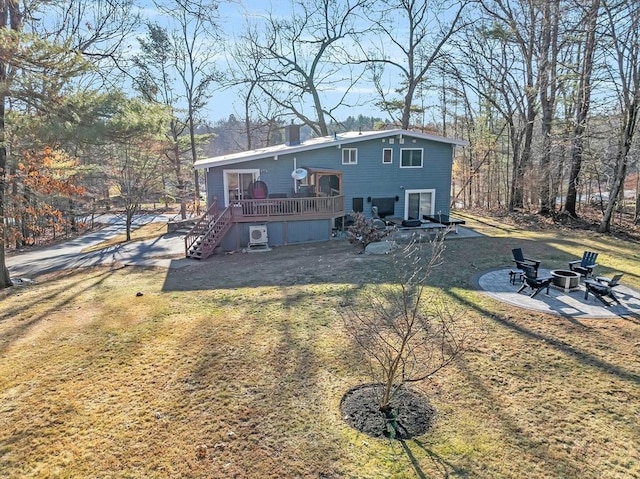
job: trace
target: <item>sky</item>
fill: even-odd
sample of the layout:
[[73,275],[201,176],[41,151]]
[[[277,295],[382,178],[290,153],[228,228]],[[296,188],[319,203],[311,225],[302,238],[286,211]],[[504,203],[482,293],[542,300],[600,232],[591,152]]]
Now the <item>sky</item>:
[[[286,17],[290,1],[278,1],[242,0],[222,3],[219,9],[221,20],[227,39],[231,40],[241,34],[247,19],[256,19],[266,16],[270,13],[275,16],[281,16]],[[217,95],[211,114],[215,118],[227,118],[231,112],[240,117],[245,116],[242,112],[243,108],[242,99],[232,92],[227,91]],[[371,107],[368,101],[366,105],[349,108],[345,107],[338,111],[338,118],[343,119],[350,115],[356,116],[360,114],[371,116],[383,116],[379,109]],[[363,98],[372,94],[374,90],[368,85],[353,89],[354,95],[351,96],[352,103],[363,103]],[[343,90],[327,91],[323,94],[328,104],[332,105],[338,102],[343,94]],[[228,115],[222,112],[229,112]]]
[[[291,16],[291,2],[287,0],[275,0],[271,1],[257,0],[229,0],[219,4],[218,10],[223,37],[226,42],[232,43],[241,35],[248,20],[257,20],[270,14],[287,18]],[[390,119],[374,103],[378,97],[370,81],[363,80],[352,88],[347,100],[350,106],[341,108],[335,111],[335,116],[339,119],[345,119],[349,116],[365,115]],[[240,118],[244,117],[243,108],[243,100],[236,89],[215,90],[212,101],[208,104],[204,115],[209,123],[228,118],[232,114]],[[326,106],[332,107],[339,102],[347,86],[346,82],[342,85],[338,84],[331,90],[326,90],[322,93]],[[161,25],[167,24],[167,20],[155,9],[151,0],[146,0],[146,5],[140,11],[146,18]],[[228,70],[227,61],[223,53],[219,58],[219,69],[223,71]],[[436,103],[438,98],[428,98],[429,102]],[[132,46],[133,50],[138,46],[136,41]],[[313,116],[307,106],[306,113]],[[219,44],[212,47],[219,48]],[[227,46],[226,51],[231,50]],[[430,121],[429,117],[424,121]]]

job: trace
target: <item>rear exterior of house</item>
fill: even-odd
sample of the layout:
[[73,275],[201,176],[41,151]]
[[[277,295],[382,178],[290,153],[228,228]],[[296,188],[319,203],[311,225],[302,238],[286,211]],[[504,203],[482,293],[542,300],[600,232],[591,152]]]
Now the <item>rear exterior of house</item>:
[[[371,218],[374,205],[380,217],[420,221],[424,215],[449,214],[453,155],[455,147],[465,144],[460,141],[412,131],[400,130],[353,132],[299,142],[299,127],[290,124],[285,133],[287,142],[282,145],[201,160],[194,167],[205,171],[209,210],[187,242],[187,256],[200,257],[208,255],[188,254],[195,251],[210,229],[216,237],[206,249],[221,247],[224,251],[235,250],[264,242],[271,246],[327,240],[348,214],[356,210]],[[226,224],[214,227],[219,217]]]

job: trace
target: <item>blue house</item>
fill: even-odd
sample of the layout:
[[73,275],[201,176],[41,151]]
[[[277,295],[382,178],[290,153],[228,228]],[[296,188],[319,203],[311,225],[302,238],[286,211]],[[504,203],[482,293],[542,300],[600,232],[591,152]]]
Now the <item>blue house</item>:
[[401,220],[419,220],[434,214],[449,215],[453,157],[455,147],[467,144],[462,141],[402,129],[363,132],[352,132],[300,141],[300,126],[288,125],[285,129],[285,144],[196,161],[195,168],[205,170],[208,210],[185,239],[187,257],[206,258],[218,247],[228,251],[243,248],[256,248],[306,242],[328,240],[336,227],[340,227],[346,215],[352,212],[362,212],[370,218],[375,210],[380,217]]

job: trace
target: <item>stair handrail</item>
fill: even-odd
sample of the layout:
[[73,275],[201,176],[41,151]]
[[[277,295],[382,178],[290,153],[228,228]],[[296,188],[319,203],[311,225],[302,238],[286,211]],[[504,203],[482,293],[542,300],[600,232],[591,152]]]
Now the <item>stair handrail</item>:
[[185,256],[187,256],[191,247],[204,233],[208,232],[211,227],[212,220],[215,220],[218,213],[218,203],[216,198],[212,203],[205,214],[200,217],[200,218],[185,236]]
[[[209,237],[213,232],[213,241],[207,244],[203,244],[201,249],[202,255],[201,259],[206,259],[212,254],[215,249],[222,241],[226,233],[230,228],[232,223],[231,219],[233,215],[230,207],[226,207],[216,218],[210,225],[208,232],[203,237]],[[217,227],[219,231],[215,231]]]

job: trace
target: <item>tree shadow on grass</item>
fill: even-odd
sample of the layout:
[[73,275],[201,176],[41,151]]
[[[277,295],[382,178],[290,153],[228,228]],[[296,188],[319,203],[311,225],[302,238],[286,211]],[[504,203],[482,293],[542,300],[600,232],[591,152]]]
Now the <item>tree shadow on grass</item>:
[[[323,362],[324,348],[334,346],[325,335],[326,320],[309,313],[303,304],[312,300],[313,291],[284,288],[271,289],[263,295],[244,297],[241,291],[227,293],[221,290],[221,295],[232,294],[233,312],[212,319],[203,318],[192,334],[185,337],[183,351],[196,351],[187,355],[195,360],[192,365],[181,372],[183,382],[191,386],[189,393],[194,400],[200,397],[215,398],[215,402],[222,412],[216,412],[217,419],[223,426],[211,431],[211,442],[228,442],[228,447],[218,453],[224,457],[244,457],[233,462],[234,472],[240,477],[249,477],[260,471],[268,470],[282,477],[288,477],[287,470],[298,467],[296,462],[305,462],[308,471],[323,471],[318,477],[339,477],[335,460],[338,454],[334,447],[341,437],[331,424],[332,418],[323,410],[328,394],[325,387],[330,387],[323,378],[331,368]],[[226,431],[232,431],[234,440],[225,437]]]
[[[500,397],[486,381],[491,378],[484,378],[473,372],[473,367],[466,367],[466,357],[458,358],[460,369],[466,377],[465,381],[469,386],[481,399],[482,404],[488,405],[491,415],[496,417],[502,425],[505,435],[510,438],[510,443],[517,448],[526,453],[527,461],[531,461],[548,472],[548,476],[556,476],[559,471],[572,472],[565,477],[581,477],[579,466],[572,462],[571,455],[564,458],[560,456],[551,459],[546,435],[538,436],[528,433],[526,428],[520,424],[521,418],[512,414],[506,409],[500,406]],[[483,317],[530,341],[534,348],[538,345],[554,349],[569,358],[592,368],[596,368],[623,381],[630,382],[632,386],[640,383],[640,375],[623,367],[613,364],[549,334],[545,334],[522,325],[512,320],[507,316],[494,313],[457,294],[453,290],[448,293],[471,310],[475,310]],[[449,477],[447,473],[443,477]]]
[[[406,454],[412,465],[416,474],[419,479],[427,479],[427,477],[422,469],[420,464],[407,444],[405,440],[400,440],[401,445],[405,454]],[[446,478],[446,471],[445,476]]]
[[485,317],[526,337],[554,347],[560,351],[573,357],[590,366],[598,368],[623,380],[640,384],[640,375],[636,374],[625,369],[605,361],[591,354],[578,349],[566,342],[556,338],[534,331],[514,322],[503,316],[481,307],[458,294],[454,291],[450,290],[448,294],[467,307],[476,311]]
[[[421,441],[414,438],[410,442],[419,448],[422,449],[432,462],[436,470],[440,472],[443,478],[449,478],[452,473],[455,477],[464,478],[470,477],[470,472],[466,469],[461,468],[444,459],[430,449]],[[411,463],[417,475],[420,479],[427,479],[428,477],[423,471],[419,462],[413,453],[407,441],[401,440],[400,442],[404,451]]]
[[[278,247],[267,253],[215,255],[208,259],[183,268],[169,268],[163,287],[163,291],[192,291],[223,288],[277,286],[275,287],[327,284],[365,284],[378,283],[387,279],[389,260],[389,256],[359,254],[351,244],[345,242],[329,241],[325,243],[316,243]],[[173,265],[178,266],[182,260],[174,260]]]
[[[202,261],[191,260],[186,267],[183,259],[174,260],[165,277],[163,291],[193,291],[220,288],[251,286],[273,286],[347,283],[352,284],[374,284],[388,281],[389,255],[373,255],[359,254],[354,246],[345,241],[330,240],[326,242],[291,245],[273,248],[269,253],[247,254],[240,253],[216,255]],[[532,255],[544,261],[544,265],[564,265],[578,256],[585,245],[580,238],[553,237],[536,240],[505,237],[483,237],[454,239],[447,242],[446,263],[433,273],[433,284],[444,287],[455,285],[465,287],[473,286],[471,279],[473,275],[493,269],[512,266],[512,248],[520,246]],[[633,246],[626,243],[602,258],[602,264],[625,273],[626,277],[633,278],[634,272],[624,266],[637,260]],[[613,244],[606,238],[599,242],[600,246],[589,244],[590,248],[605,251]],[[603,272],[608,273],[607,268],[603,268]]]
[[[49,314],[59,309],[73,301],[79,295],[103,283],[115,271],[110,269],[100,272],[92,277],[93,281],[88,281],[87,275],[81,275],[79,279],[71,283],[64,281],[58,284],[52,292],[44,296],[39,296],[37,301],[42,302],[54,301],[56,298],[61,297],[59,301],[54,302],[47,308],[39,314],[17,322],[13,328],[5,332],[0,343],[0,352],[4,352],[9,348],[12,343],[21,337],[33,326],[39,322],[47,318]],[[25,312],[29,305],[21,305],[5,310],[0,316],[0,322],[7,321]],[[65,298],[63,297],[73,289],[75,293]],[[78,270],[67,276],[74,276],[80,273]],[[81,284],[84,286],[77,290],[74,289]],[[14,294],[21,290],[16,290],[11,292]]]

